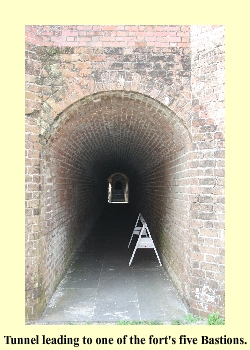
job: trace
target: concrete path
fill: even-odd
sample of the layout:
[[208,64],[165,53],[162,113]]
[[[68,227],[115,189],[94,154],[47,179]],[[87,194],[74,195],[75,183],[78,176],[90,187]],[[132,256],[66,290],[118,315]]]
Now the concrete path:
[[129,205],[125,204],[109,204],[97,222],[84,245],[78,250],[75,260],[57,289],[38,323],[46,324],[91,323],[101,322],[114,323],[121,321],[160,321],[164,323],[170,323],[174,318],[182,319],[189,312],[181,300],[168,275],[159,264],[153,249],[141,249],[137,250],[131,266],[128,265],[137,237],[134,238],[129,249],[127,247],[137,218],[131,212]]

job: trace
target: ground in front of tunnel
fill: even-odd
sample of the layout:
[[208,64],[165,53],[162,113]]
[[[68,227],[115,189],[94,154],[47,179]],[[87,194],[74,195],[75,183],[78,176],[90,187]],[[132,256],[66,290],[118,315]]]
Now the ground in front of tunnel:
[[188,310],[178,294],[167,272],[160,266],[153,249],[138,249],[130,267],[129,262],[138,236],[134,237],[128,249],[128,244],[135,224],[136,218],[129,205],[120,203],[118,204],[108,204],[96,223],[87,239],[77,252],[74,261],[55,292],[43,314],[36,323],[43,324],[91,323],[99,322],[104,323],[115,323],[119,321],[160,321],[169,325],[175,319],[182,319],[188,314]]

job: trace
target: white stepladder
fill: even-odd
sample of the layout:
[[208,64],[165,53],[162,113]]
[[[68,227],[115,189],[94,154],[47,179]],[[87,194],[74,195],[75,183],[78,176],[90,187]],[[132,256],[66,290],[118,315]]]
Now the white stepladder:
[[[128,247],[128,249],[130,245],[134,235],[138,235],[139,236],[130,260],[129,265],[130,266],[134,257],[137,248],[153,248],[159,262],[160,266],[162,266],[159,256],[155,247],[154,243],[147,225],[146,222],[140,213],[138,216],[134,229],[129,242]],[[137,226],[140,225],[140,222],[142,226]]]

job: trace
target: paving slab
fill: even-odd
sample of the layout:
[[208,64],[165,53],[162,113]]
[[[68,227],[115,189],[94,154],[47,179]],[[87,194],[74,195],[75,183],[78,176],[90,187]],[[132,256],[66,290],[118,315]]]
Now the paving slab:
[[97,288],[63,288],[59,287],[53,296],[40,321],[40,322],[45,323],[57,323],[82,322],[84,319],[86,323],[87,322],[91,321],[94,314],[95,308],[95,301],[97,290]]
[[128,204],[109,204],[97,222],[87,240],[78,250],[74,260],[64,278],[59,285],[40,319],[37,323],[46,324],[89,323],[93,322],[110,323],[116,323],[120,321],[159,321],[168,324],[175,318],[182,319],[189,312],[177,292],[167,272],[160,266],[153,249],[138,249],[130,267],[129,263],[136,241],[137,237],[134,238],[128,250],[128,245],[136,219]]
[[[173,314],[177,318],[180,313],[185,315],[186,309],[180,298],[177,293],[175,288],[172,283],[170,278],[163,269],[162,266],[158,268],[150,269],[134,269],[135,282],[137,293],[138,299],[138,303],[140,307],[140,314],[142,319],[145,320],[152,319],[152,314],[156,317],[155,319],[165,322],[170,322],[174,319]],[[150,304],[150,308],[148,307]]]

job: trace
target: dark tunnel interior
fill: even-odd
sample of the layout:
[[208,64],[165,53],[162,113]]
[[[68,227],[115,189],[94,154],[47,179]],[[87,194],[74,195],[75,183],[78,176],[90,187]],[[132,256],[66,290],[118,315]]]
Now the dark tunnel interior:
[[72,105],[60,115],[47,136],[46,144],[43,149],[43,173],[44,177],[43,188],[42,214],[45,222],[43,238],[44,270],[44,284],[49,296],[54,281],[62,275],[63,267],[68,264],[76,247],[86,238],[100,215],[108,204],[108,179],[113,174],[122,172],[129,180],[129,204],[135,214],[142,213],[154,237],[161,255],[165,256],[166,264],[170,264],[174,255],[178,257],[173,267],[178,275],[183,268],[184,261],[183,248],[184,223],[188,216],[186,189],[186,183],[189,158],[188,145],[190,141],[187,130],[174,114],[169,109],[153,99],[137,93],[126,93],[119,91],[95,94]]

